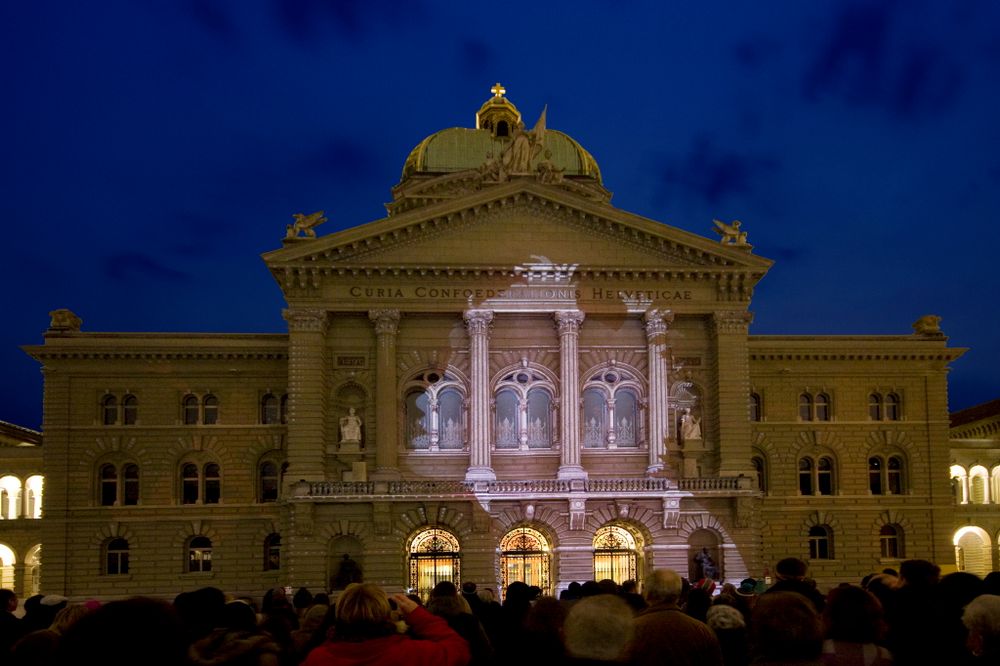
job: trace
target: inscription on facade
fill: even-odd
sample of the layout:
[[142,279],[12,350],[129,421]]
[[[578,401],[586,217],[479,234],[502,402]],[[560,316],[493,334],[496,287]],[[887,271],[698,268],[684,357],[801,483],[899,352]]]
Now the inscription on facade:
[[586,299],[596,301],[690,301],[695,299],[693,290],[663,288],[643,289],[618,289],[559,287],[560,286],[544,287],[515,285],[510,287],[500,288],[430,287],[426,286],[408,287],[390,287],[352,286],[347,290],[351,298],[380,299],[402,299],[407,298],[441,300],[469,299],[484,300],[566,300],[577,301]]
[[335,358],[336,367],[341,368],[362,368],[366,367],[366,357],[363,355],[337,355]]

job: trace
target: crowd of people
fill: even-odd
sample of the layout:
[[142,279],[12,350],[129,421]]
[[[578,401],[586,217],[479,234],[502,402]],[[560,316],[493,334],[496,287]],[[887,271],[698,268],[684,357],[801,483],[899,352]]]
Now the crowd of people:
[[388,593],[374,583],[354,582],[332,597],[301,588],[291,596],[282,587],[269,590],[260,598],[232,598],[219,588],[206,587],[177,595],[173,600],[136,597],[102,603],[95,600],[75,604],[58,595],[33,595],[20,608],[13,590],[0,589],[0,664],[15,666],[44,666],[95,662],[107,666],[141,663],[147,666],[493,666],[543,664],[547,666],[595,666],[599,664],[733,666],[753,664],[884,666],[891,664],[1000,664],[1000,571],[981,578],[965,571],[942,575],[936,564],[914,559],[820,594],[802,560],[787,557],[776,564],[776,581],[768,586],[749,578],[737,586],[704,578],[692,583],[670,568],[653,570],[640,587],[632,580],[620,585],[610,580],[572,583],[556,598],[522,582],[510,582],[500,603],[491,589],[478,589],[474,583],[439,582],[425,600],[416,594]]

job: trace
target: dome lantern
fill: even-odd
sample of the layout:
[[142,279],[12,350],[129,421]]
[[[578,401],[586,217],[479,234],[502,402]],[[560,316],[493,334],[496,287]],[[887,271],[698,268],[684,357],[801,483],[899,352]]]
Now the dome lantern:
[[476,129],[489,130],[495,138],[505,138],[510,137],[514,129],[521,121],[521,114],[517,109],[505,96],[506,90],[498,81],[491,89],[493,96],[482,105],[476,115]]

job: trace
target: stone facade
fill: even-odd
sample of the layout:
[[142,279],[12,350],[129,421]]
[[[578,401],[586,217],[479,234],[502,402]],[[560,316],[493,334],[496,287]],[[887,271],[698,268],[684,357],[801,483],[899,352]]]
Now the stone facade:
[[[206,335],[90,333],[72,313],[57,310],[43,344],[25,348],[45,369],[45,490],[41,587],[75,597],[175,593],[207,584],[254,596],[275,585],[329,590],[348,555],[369,582],[424,591],[437,579],[471,580],[495,589],[518,577],[554,593],[576,580],[640,577],[653,567],[670,567],[695,577],[694,555],[707,548],[727,582],[768,575],[771,563],[789,554],[809,559],[821,587],[852,580],[909,556],[950,562],[956,513],[948,478],[947,367],[965,350],[950,348],[934,321],[899,336],[749,336],[752,290],[771,266],[740,235],[713,241],[612,207],[593,158],[573,141],[538,122],[513,159],[514,139],[504,134],[521,116],[497,91],[479,128],[429,136],[411,153],[386,218],[319,237],[289,229],[282,247],[263,256],[287,300],[288,335]],[[340,420],[351,412],[361,418],[361,437],[342,438]],[[699,425],[683,436],[682,417]]]

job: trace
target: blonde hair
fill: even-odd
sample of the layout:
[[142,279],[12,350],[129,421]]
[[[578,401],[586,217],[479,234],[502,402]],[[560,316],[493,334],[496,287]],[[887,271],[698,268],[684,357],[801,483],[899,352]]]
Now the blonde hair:
[[349,625],[366,625],[370,626],[379,625],[389,621],[391,610],[387,596],[381,588],[371,583],[351,583],[344,591],[336,601],[336,615],[338,624]]
[[49,628],[51,630],[61,634],[66,631],[69,627],[89,612],[88,608],[81,604],[73,604],[60,609],[56,614]]

